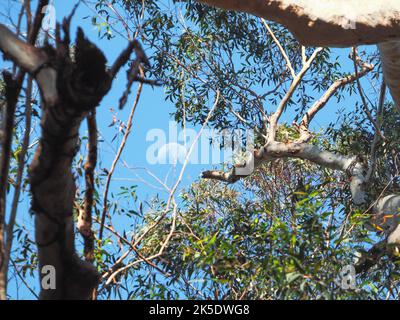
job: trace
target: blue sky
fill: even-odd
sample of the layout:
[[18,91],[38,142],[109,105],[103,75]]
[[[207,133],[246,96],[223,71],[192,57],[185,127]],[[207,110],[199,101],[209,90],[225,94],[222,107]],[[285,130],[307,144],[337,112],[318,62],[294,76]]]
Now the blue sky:
[[[150,201],[158,191],[151,187],[149,183],[157,186],[157,182],[139,168],[146,168],[150,170],[157,176],[162,178],[171,173],[169,181],[171,185],[174,181],[174,170],[171,170],[171,165],[150,165],[146,158],[146,151],[153,142],[145,140],[149,131],[156,128],[165,131],[168,135],[171,118],[170,114],[175,110],[172,103],[165,101],[164,88],[145,86],[133,122],[133,128],[127,145],[121,159],[127,163],[131,169],[119,166],[114,175],[110,191],[114,191],[121,186],[132,184],[138,185],[137,194],[140,201]],[[98,168],[109,168],[115,155],[116,141],[111,142],[116,131],[114,127],[108,127],[112,119],[111,108],[115,110],[118,118],[126,123],[134,97],[135,86],[126,106],[122,111],[118,110],[118,101],[125,87],[125,72],[121,71],[116,79],[110,92],[103,100],[97,110],[99,132],[106,142],[100,143]],[[78,9],[76,14],[72,21],[72,34],[79,25],[84,29],[86,36],[94,42],[105,54],[110,64],[117,56],[127,46],[127,40],[118,34],[111,40],[99,39],[97,30],[91,23],[92,12],[82,3]],[[351,97],[337,106],[334,101],[330,103],[324,112],[317,116],[313,123],[314,129],[318,131],[337,118],[336,113],[339,107],[348,110],[354,107],[355,99]],[[201,172],[206,169],[210,169],[210,165],[189,165],[184,176],[181,186],[185,187],[198,178]],[[62,18],[70,13],[76,1],[68,1],[54,0],[57,21],[61,21]],[[32,217],[21,213],[27,211],[29,204],[29,200],[26,196],[20,207],[19,223],[32,227]],[[10,284],[10,292],[13,298],[30,298],[34,297],[24,288],[17,289],[13,280]],[[338,49],[334,52],[341,55],[340,62],[345,70],[352,71],[353,67],[351,62],[348,58],[349,49]],[[294,116],[288,111],[283,120],[289,120]],[[85,123],[82,127],[82,135],[87,131]],[[141,176],[147,183],[140,182],[137,175]],[[176,171],[179,175],[179,165]],[[4,60],[0,59],[1,66]],[[37,280],[32,280],[32,285]],[[213,101],[208,102],[211,106]],[[118,222],[124,224],[123,220]]]

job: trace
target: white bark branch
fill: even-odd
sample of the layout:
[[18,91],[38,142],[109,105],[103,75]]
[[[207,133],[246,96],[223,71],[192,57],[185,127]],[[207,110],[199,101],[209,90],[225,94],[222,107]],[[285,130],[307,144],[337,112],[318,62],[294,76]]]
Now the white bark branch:
[[209,5],[230,10],[245,12],[270,20],[277,22],[285,26],[303,45],[310,46],[337,47],[347,47],[365,44],[374,44],[400,38],[400,2],[396,0],[377,1],[373,0],[326,0],[322,1],[298,0],[250,0],[246,1],[234,0],[198,0]]
[[[341,171],[348,173],[351,178],[350,187],[353,200],[356,205],[363,205],[366,201],[366,194],[363,187],[364,186],[366,170],[365,165],[355,156],[348,157],[339,155],[328,151],[320,150],[317,146],[304,143],[292,143],[270,142],[254,153],[254,168],[258,167],[263,163],[280,158],[297,158],[310,161],[323,167]],[[204,171],[203,178],[215,179],[232,183],[244,177],[236,174],[237,168],[233,168],[230,172],[212,171]]]
[[47,56],[40,50],[32,46],[21,40],[12,32],[8,28],[1,24],[0,25],[0,51],[2,51],[6,58],[10,59],[22,68],[31,73],[35,72],[41,65],[47,61]]

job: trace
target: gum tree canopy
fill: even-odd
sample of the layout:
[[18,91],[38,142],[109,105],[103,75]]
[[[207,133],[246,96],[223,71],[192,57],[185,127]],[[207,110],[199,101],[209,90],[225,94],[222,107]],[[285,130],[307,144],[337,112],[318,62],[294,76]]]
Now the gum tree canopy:
[[[300,269],[302,279],[323,287],[326,294],[332,293],[331,286],[315,276],[320,266],[309,272],[307,264],[325,263],[324,268],[335,275],[341,257],[348,257],[355,246],[339,247],[352,230],[339,229],[334,240],[330,230],[335,227],[334,215],[340,206],[347,210],[346,222],[355,211],[370,218],[369,225],[380,229],[384,239],[359,258],[357,271],[369,270],[384,255],[391,258],[399,255],[400,235],[399,215],[400,197],[393,185],[398,185],[399,169],[400,53],[400,2],[396,0],[296,0],[230,0],[172,1],[180,10],[176,12],[154,0],[97,0],[93,12],[108,29],[113,21],[120,22],[129,41],[114,63],[109,66],[103,53],[78,29],[75,44],[70,39],[71,14],[57,28],[54,39],[48,39],[43,47],[37,44],[44,8],[50,1],[39,0],[35,14],[30,11],[30,1],[24,1],[20,12],[26,14],[27,32],[0,24],[0,50],[13,64],[12,72],[3,73],[1,108],[4,112],[2,117],[0,171],[0,299],[7,299],[8,269],[11,265],[15,220],[29,144],[29,126],[19,154],[12,156],[13,137],[18,110],[23,109],[26,123],[30,123],[32,80],[36,83],[41,95],[40,132],[34,155],[30,161],[28,179],[34,215],[38,266],[52,265],[57,269],[56,290],[41,290],[40,299],[87,299],[101,295],[118,295],[125,289],[127,297],[155,298],[157,288],[161,297],[166,291],[166,283],[182,287],[176,296],[198,297],[200,290],[193,285],[196,275],[212,279],[201,288],[212,293],[207,298],[302,297],[313,288],[296,292],[301,285],[285,290],[279,281],[295,284]],[[171,188],[166,187],[169,201],[154,200],[144,215],[144,209],[124,211],[117,200],[111,207],[107,194],[113,172],[126,142],[143,84],[159,84],[145,78],[145,74],[164,81],[166,98],[176,105],[175,120],[185,123],[209,124],[219,129],[236,128],[256,129],[256,149],[248,159],[227,171],[211,170],[203,172],[203,178],[182,195],[182,203],[174,200],[179,181]],[[133,83],[138,82],[138,90],[120,148],[110,170],[96,173],[97,135],[95,109],[110,89],[115,76],[126,64],[128,85],[120,101],[120,107],[126,103]],[[363,105],[357,105],[348,123],[344,121],[339,128],[327,128],[328,138],[315,134],[310,125],[315,117],[333,98],[342,99],[344,91],[357,94]],[[352,72],[342,72],[339,61],[332,61],[330,47],[351,47]],[[85,165],[73,161],[79,148],[79,130],[84,118],[88,124],[88,157]],[[111,209],[128,217],[139,216],[136,230],[115,230],[111,222]],[[371,103],[361,84],[361,79],[375,79],[374,90],[383,73],[385,79],[374,94],[379,102]],[[83,237],[85,261],[76,253],[74,232],[75,224]],[[14,192],[10,216],[6,220],[5,199],[12,184]],[[247,176],[239,173],[238,168],[246,165],[253,160],[257,170]],[[283,123],[283,114],[290,109],[296,112],[294,124]],[[357,45],[378,45],[378,52],[358,52]],[[116,245],[107,251],[104,233],[116,237]],[[84,172],[85,187],[77,188],[74,173]],[[106,172],[104,196],[93,191]],[[248,183],[241,194],[230,188],[233,182]],[[36,261],[35,253],[24,248],[24,259]],[[95,235],[92,226],[92,208],[96,213],[93,221],[99,225],[99,237]],[[120,278],[132,280],[134,289],[119,285]],[[385,101],[386,86],[393,97],[394,105]],[[364,224],[356,233],[366,244]],[[120,194],[134,195],[133,187],[123,189]],[[284,269],[279,263],[287,257],[291,259]],[[313,176],[320,182],[319,189],[308,192],[315,187]],[[167,281],[157,280],[154,271],[166,277]],[[320,212],[328,221],[321,222],[315,214]],[[148,60],[140,43],[152,54]],[[139,265],[150,269],[148,275],[140,270]],[[322,252],[329,254],[332,260],[317,255]],[[305,188],[294,189],[294,181]],[[24,244],[28,247],[32,242],[28,236]],[[252,193],[258,197],[242,200]],[[346,202],[348,189],[352,200]],[[76,189],[86,190],[83,197]],[[281,213],[287,226],[279,220]],[[323,212],[329,205],[332,212]],[[26,104],[20,101],[25,94]],[[233,10],[217,10],[211,7]]]
[[[356,46],[362,44],[377,44],[380,52],[386,82],[397,108],[400,112],[400,40],[400,2],[393,0],[386,1],[342,0],[313,1],[303,0],[292,1],[288,0],[267,1],[201,0],[202,3],[226,9],[250,13],[263,18],[283,24],[304,45],[331,47],[341,47]],[[366,206],[367,199],[364,190],[370,177],[371,164],[366,163],[359,157],[343,157],[321,150],[314,146],[306,143],[311,137],[308,132],[308,125],[315,114],[323,107],[323,103],[317,104],[307,111],[299,125],[300,136],[297,141],[290,143],[282,143],[276,139],[277,124],[288,99],[284,98],[274,113],[270,116],[267,143],[253,154],[256,165],[279,158],[295,157],[309,160],[321,166],[350,173],[351,178],[350,183],[354,204]],[[391,215],[396,217],[385,221],[384,229],[387,234],[388,244],[400,244],[400,227],[397,216],[400,208],[400,196],[393,194],[376,200],[371,204],[377,217]],[[239,178],[234,169],[230,172],[207,171],[203,173],[203,177],[233,182]],[[301,76],[301,71],[294,80],[288,92],[290,98],[290,91],[295,89]],[[369,67],[364,65],[364,70]]]
[[385,72],[385,79],[397,106],[400,107],[400,46],[397,40],[400,36],[400,3],[395,0],[380,1],[366,0],[333,0],[319,1],[299,0],[295,1],[287,0],[260,1],[218,0],[203,0],[199,2],[226,9],[250,13],[266,19],[275,21],[285,26],[303,45],[310,46],[337,47],[346,47],[367,44],[378,44]]

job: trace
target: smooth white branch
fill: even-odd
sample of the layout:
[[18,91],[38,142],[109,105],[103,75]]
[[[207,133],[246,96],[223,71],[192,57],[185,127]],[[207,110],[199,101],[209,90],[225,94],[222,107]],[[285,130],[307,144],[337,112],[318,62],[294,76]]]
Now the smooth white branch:
[[[366,202],[366,194],[363,187],[365,182],[366,168],[364,163],[356,156],[344,156],[327,151],[321,150],[315,145],[304,143],[292,143],[271,142],[254,152],[254,169],[265,163],[280,158],[295,158],[307,160],[323,167],[348,173],[351,178],[350,187],[354,204],[361,205]],[[231,183],[235,182],[244,176],[237,175],[237,168],[234,168],[228,172],[215,171],[215,170],[203,172],[203,178],[214,179]]]

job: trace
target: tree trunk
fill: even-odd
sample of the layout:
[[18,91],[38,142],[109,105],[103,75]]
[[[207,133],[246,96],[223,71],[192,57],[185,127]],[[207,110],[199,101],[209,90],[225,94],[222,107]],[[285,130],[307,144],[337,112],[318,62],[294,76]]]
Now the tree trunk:
[[[70,54],[69,26],[71,17],[64,19],[62,27],[65,35],[61,38],[59,25],[56,34],[56,50],[48,45],[43,49],[36,48],[22,41],[4,26],[0,24],[0,50],[15,63],[34,77],[39,86],[42,100],[42,115],[41,122],[42,134],[29,171],[32,199],[32,210],[35,214],[35,231],[39,260],[39,271],[42,288],[40,295],[40,299],[90,299],[93,290],[98,284],[99,276],[93,264],[81,260],[75,252],[73,210],[76,189],[71,167],[74,156],[79,147],[79,130],[82,120],[97,107],[104,95],[109,91],[113,79],[122,66],[126,64],[131,54],[135,50],[139,53],[140,46],[136,41],[132,41],[116,60],[110,70],[106,70],[106,60],[102,52],[85,37],[82,30],[78,29],[75,53],[73,59]],[[144,53],[140,52],[143,58]]]

